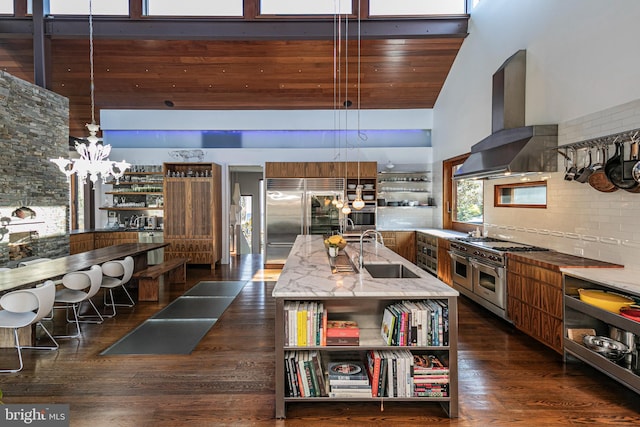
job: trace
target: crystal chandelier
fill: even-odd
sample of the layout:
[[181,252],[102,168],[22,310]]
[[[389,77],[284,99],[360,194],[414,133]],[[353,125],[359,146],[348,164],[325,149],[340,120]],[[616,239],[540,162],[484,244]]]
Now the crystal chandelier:
[[89,30],[90,52],[90,84],[91,106],[91,123],[86,125],[90,134],[86,139],[89,143],[75,141],[75,148],[80,157],[77,159],[67,159],[60,157],[56,159],[50,159],[53,163],[57,164],[61,172],[65,174],[68,179],[72,174],[77,174],[79,180],[86,182],[88,177],[94,185],[100,177],[104,183],[111,176],[117,183],[131,165],[127,161],[115,162],[108,159],[111,149],[109,144],[105,145],[101,144],[101,139],[96,135],[100,128],[95,122],[94,76],[93,49],[92,1],[89,0]]

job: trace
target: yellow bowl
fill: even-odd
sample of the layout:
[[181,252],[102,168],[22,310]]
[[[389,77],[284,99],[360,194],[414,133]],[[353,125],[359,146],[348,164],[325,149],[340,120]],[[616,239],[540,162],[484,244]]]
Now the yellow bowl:
[[620,295],[599,290],[582,289],[578,289],[580,296],[580,300],[586,303],[600,308],[615,313],[619,313],[621,308],[634,304],[634,300]]
[[[348,242],[344,241],[336,245],[340,249],[344,249],[346,247],[347,243]],[[324,243],[324,244],[327,249],[329,248],[329,244],[326,240]]]

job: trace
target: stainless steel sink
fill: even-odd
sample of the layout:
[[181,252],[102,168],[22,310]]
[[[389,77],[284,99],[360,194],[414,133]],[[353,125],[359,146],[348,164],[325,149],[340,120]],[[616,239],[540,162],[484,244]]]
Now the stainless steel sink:
[[410,270],[402,264],[364,264],[364,269],[374,278],[419,278],[420,276]]

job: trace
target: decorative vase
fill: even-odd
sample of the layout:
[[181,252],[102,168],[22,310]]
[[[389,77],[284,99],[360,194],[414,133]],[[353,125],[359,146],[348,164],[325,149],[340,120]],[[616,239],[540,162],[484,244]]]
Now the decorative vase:
[[330,246],[329,249],[329,256],[332,257],[337,257],[339,249],[338,247]]

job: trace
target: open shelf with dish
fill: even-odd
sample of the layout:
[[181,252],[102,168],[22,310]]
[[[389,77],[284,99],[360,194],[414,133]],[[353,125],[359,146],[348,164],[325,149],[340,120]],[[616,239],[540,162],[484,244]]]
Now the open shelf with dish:
[[[580,299],[579,290],[588,290],[608,292],[618,295],[622,294],[636,300],[640,299],[640,293],[617,289],[608,285],[564,274],[564,348],[565,360],[574,357],[588,364],[623,384],[637,393],[640,393],[640,361],[638,357],[638,344],[640,340],[640,321],[633,320],[615,312],[610,311]],[[615,347],[620,343],[624,344],[620,348],[628,348],[628,352],[615,351]],[[584,335],[602,337],[594,343],[592,339],[584,339]]]
[[427,171],[403,172],[395,172],[385,171],[379,173],[377,186],[378,192],[379,207],[433,207],[435,203],[432,194],[431,172]]
[[105,184],[109,186],[104,193],[104,203],[100,210],[115,211],[163,211],[163,200],[164,180],[161,165],[134,165],[132,169],[124,173],[124,176],[118,181],[110,181]]
[[357,186],[360,185],[362,186],[362,198],[366,205],[376,206],[376,196],[377,192],[376,187],[376,179],[370,178],[348,178],[346,184],[346,196],[348,201],[352,202],[355,200],[357,191]]

